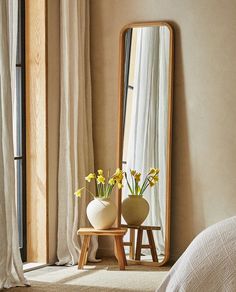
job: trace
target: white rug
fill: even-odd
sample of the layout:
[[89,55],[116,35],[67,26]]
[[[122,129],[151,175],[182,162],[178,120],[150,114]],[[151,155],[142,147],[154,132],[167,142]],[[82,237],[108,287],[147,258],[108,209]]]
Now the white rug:
[[84,267],[84,270],[78,270],[76,265],[72,267],[58,266],[49,266],[33,271],[25,273],[26,278],[31,282],[31,287],[20,287],[11,289],[11,291],[22,292],[40,292],[44,291],[55,292],[59,292],[90,291],[94,292],[121,291],[143,291],[154,291],[158,288],[170,267],[156,268],[137,265],[128,266],[125,271],[120,271],[114,259],[108,259],[99,264],[90,264]]

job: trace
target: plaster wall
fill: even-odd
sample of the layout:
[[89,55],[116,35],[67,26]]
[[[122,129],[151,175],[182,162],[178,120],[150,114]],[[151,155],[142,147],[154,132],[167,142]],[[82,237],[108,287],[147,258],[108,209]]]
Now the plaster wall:
[[[93,117],[95,156],[95,164],[97,168],[116,169],[118,86],[118,72],[119,32],[124,25],[134,22],[162,20],[169,21],[173,26],[175,33],[175,66],[174,83],[172,185],[171,230],[171,252],[173,260],[179,257],[194,237],[198,233],[207,226],[227,217],[234,215],[236,210],[236,197],[235,193],[236,185],[235,175],[236,163],[236,135],[234,129],[236,121],[236,20],[235,16],[236,8],[236,1],[232,0],[223,1],[213,0],[179,0],[91,0],[91,57],[93,96]],[[111,243],[105,241],[103,248],[111,249]]]

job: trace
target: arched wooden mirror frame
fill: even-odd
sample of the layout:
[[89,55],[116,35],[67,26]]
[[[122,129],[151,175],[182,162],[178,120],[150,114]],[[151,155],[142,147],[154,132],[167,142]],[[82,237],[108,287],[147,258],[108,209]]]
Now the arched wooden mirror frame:
[[[171,181],[171,156],[172,134],[172,109],[173,87],[173,73],[174,51],[174,41],[173,30],[170,24],[166,22],[162,21],[156,21],[154,22],[144,22],[132,23],[124,26],[120,33],[119,50],[119,88],[118,95],[119,100],[118,125],[118,151],[117,164],[119,168],[122,168],[123,139],[123,105],[124,83],[124,76],[125,54],[125,35],[128,29],[133,28],[146,27],[161,26],[165,26],[169,29],[170,35],[170,42],[169,67],[168,74],[169,78],[168,91],[168,120],[167,137],[168,141],[167,158],[167,169],[166,174],[167,178],[166,193],[166,219],[165,246],[165,255],[163,261],[159,263],[147,262],[146,263],[154,266],[161,266],[165,264],[169,260],[170,256],[170,221]],[[122,196],[121,191],[117,191],[116,198],[117,202],[118,212],[117,226],[119,227],[121,223],[121,210]]]

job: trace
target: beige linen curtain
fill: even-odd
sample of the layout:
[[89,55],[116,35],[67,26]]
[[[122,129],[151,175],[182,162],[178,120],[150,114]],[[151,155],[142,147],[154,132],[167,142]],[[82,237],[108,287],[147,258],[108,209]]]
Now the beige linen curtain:
[[16,286],[22,286],[26,284],[23,274],[23,268],[19,250],[18,229],[16,215],[15,188],[14,158],[13,143],[12,105],[15,98],[15,73],[17,42],[17,26],[18,0],[0,0],[0,289],[4,288],[8,288]]
[[[88,226],[86,215],[86,207],[90,197],[86,194],[79,199],[72,195],[79,186],[85,186],[84,178],[88,173],[93,171],[94,164],[92,130],[92,115],[91,92],[90,59],[89,38],[90,40],[89,27],[89,0],[61,0],[60,5],[60,61],[61,71],[60,116],[59,166],[58,177],[58,242],[57,253],[59,265],[72,265],[76,264],[79,256],[81,243],[77,236],[77,231],[79,227]],[[97,247],[97,238],[93,238],[91,243],[92,249],[89,256],[89,260],[94,261]]]

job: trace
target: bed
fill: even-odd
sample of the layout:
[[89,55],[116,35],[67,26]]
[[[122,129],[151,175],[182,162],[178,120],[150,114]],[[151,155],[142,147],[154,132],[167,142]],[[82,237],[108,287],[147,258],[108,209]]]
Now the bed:
[[192,242],[183,254],[169,272],[159,288],[155,292],[220,292],[235,292],[236,290],[236,216],[233,216],[209,227],[200,233]]

